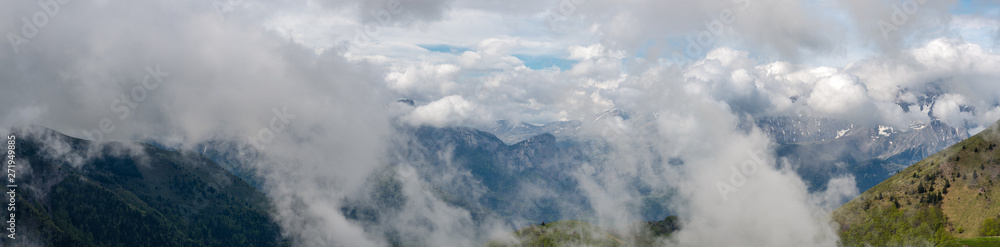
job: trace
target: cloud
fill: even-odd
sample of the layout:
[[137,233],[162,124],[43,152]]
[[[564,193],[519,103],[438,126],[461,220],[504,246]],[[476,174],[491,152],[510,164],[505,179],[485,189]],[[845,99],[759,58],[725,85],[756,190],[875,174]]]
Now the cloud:
[[[713,245],[718,246],[747,244],[774,246],[836,246],[837,237],[827,215],[826,196],[810,194],[801,179],[792,171],[777,164],[772,150],[773,144],[767,135],[758,130],[742,131],[737,126],[741,118],[725,101],[712,97],[713,91],[692,89],[701,79],[683,83],[677,82],[690,75],[681,67],[659,67],[625,80],[620,87],[636,88],[632,103],[617,106],[634,111],[627,121],[598,121],[584,125],[583,136],[593,136],[608,142],[609,147],[579,168],[577,177],[595,210],[600,224],[619,226],[638,219],[635,212],[621,212],[631,202],[640,197],[630,183],[648,185],[655,190],[674,191],[669,208],[684,220],[682,230],[673,235],[681,246]],[[841,200],[839,190],[842,186],[832,186],[829,197]],[[673,159],[679,162],[664,162]]]
[[951,21],[951,14],[947,11],[959,1],[866,1],[851,0],[838,2],[849,17],[855,31],[854,35],[865,44],[873,45],[880,49],[891,53],[903,50],[907,43],[912,42],[914,37],[918,37],[917,42],[928,40],[927,35],[939,35],[948,30],[938,28]]
[[663,55],[669,56],[674,52],[696,60],[714,47],[723,46],[742,39],[743,43],[790,58],[796,57],[800,52],[813,50],[824,51],[833,49],[832,34],[843,31],[836,28],[821,31],[815,27],[831,27],[837,24],[811,8],[804,2],[787,0],[759,1],[718,1],[693,2],[675,1],[636,1],[624,3],[619,1],[588,1],[575,4],[568,16],[582,16],[588,24],[593,24],[603,36],[602,43],[608,47],[633,52],[651,41],[666,49]]
[[973,117],[971,113],[962,111],[962,107],[966,104],[965,99],[961,95],[949,94],[945,94],[940,98],[932,109],[935,115],[942,121],[951,126],[964,126],[969,119]]
[[[263,158],[246,161],[256,167],[267,182],[266,192],[276,203],[276,210],[286,234],[300,245],[323,245],[380,246],[357,225],[346,220],[337,207],[342,195],[363,183],[363,179],[378,164],[384,150],[383,137],[391,133],[389,118],[380,106],[393,100],[384,93],[384,69],[361,63],[351,63],[335,53],[316,55],[312,50],[292,43],[262,28],[263,18],[235,11],[224,20],[213,10],[211,1],[165,2],[138,2],[120,1],[86,2],[73,1],[64,5],[28,43],[22,44],[16,52],[6,44],[0,51],[2,69],[1,116],[21,119],[3,123],[12,125],[26,122],[50,127],[73,136],[84,137],[83,131],[101,131],[103,140],[160,140],[172,146],[189,147],[202,141],[219,139],[242,143],[258,142]],[[0,13],[1,19],[16,20],[42,10],[34,3],[13,5]],[[149,68],[167,73],[160,81],[147,76]],[[5,22],[0,28],[11,31],[20,30],[21,23]]]
[[476,43],[473,47],[476,51],[467,51],[462,53],[457,59],[462,67],[474,70],[508,70],[523,66],[524,62],[513,56],[510,51],[518,49],[522,46],[518,40],[514,39],[487,39]]
[[597,58],[603,55],[605,51],[604,47],[599,44],[594,44],[586,47],[582,46],[573,46],[568,49],[570,54],[569,57],[571,59],[584,60],[593,58]]
[[429,125],[438,127],[459,125],[471,121],[489,121],[488,117],[483,116],[475,103],[465,100],[462,96],[455,95],[448,96],[416,108],[405,117],[409,123],[416,125]]
[[814,109],[825,115],[842,116],[865,111],[870,102],[867,88],[862,84],[858,82],[858,78],[854,76],[840,74],[836,74],[829,77],[818,80],[813,90],[808,98],[808,104]]
[[389,87],[398,92],[405,97],[416,97],[425,96],[416,99],[421,100],[427,100],[426,96],[433,95],[439,95],[453,93],[458,86],[455,81],[461,68],[451,64],[438,64],[422,63],[417,65],[411,65],[404,68],[394,68],[391,72],[386,75],[386,79],[389,83]]
[[[982,114],[994,108],[1000,100],[1000,96],[995,89],[1000,90],[993,79],[1000,75],[989,67],[1000,64],[1000,56],[995,52],[984,49],[979,45],[956,39],[940,38],[906,51],[899,55],[879,56],[849,64],[843,69],[844,73],[858,76],[868,90],[868,94],[875,102],[904,102],[912,105],[908,107],[909,113],[883,110],[879,113],[885,116],[883,121],[891,122],[895,119],[906,119],[919,122],[929,121],[931,117],[945,118],[936,111],[928,112],[932,106],[925,102],[921,103],[920,98],[937,99],[938,104],[958,105],[967,106],[967,119],[976,119],[971,124],[985,126],[997,120]],[[948,111],[949,124],[958,127],[962,126],[962,121],[958,121],[955,111]],[[924,113],[933,115],[921,119],[917,112],[921,112],[922,108]],[[963,100],[959,100],[954,95],[962,95]]]
[[[449,10],[451,5],[454,0],[378,0],[374,1],[351,1],[361,3],[358,13],[371,15],[371,19],[378,20],[378,14],[386,15],[385,12],[389,12],[389,15],[393,15],[390,23],[401,25],[411,25],[416,22],[432,22],[441,20]],[[366,15],[363,19],[369,19]]]

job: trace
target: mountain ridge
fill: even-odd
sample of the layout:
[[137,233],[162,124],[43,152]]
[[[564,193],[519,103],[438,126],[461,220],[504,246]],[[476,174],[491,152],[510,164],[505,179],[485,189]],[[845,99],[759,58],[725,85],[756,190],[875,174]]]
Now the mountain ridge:
[[862,246],[866,244],[891,245],[932,246],[949,242],[957,238],[984,237],[979,233],[987,219],[1000,218],[1000,205],[996,205],[994,198],[1000,198],[1000,149],[1000,121],[977,134],[928,157],[902,170],[838,208],[832,214],[834,219],[840,226],[840,235],[845,246]]

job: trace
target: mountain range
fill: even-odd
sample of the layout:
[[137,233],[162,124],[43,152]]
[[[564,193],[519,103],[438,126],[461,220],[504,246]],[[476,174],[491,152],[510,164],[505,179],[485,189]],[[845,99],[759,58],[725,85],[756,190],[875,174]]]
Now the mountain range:
[[[36,238],[56,246],[77,245],[83,246],[125,243],[135,246],[152,241],[191,246],[211,246],[290,245],[291,241],[282,237],[280,228],[271,218],[269,200],[260,190],[264,182],[247,162],[260,155],[233,142],[215,141],[200,143],[190,150],[174,150],[155,143],[95,143],[66,136],[42,127],[29,127],[13,131],[22,139],[21,156],[30,167],[24,179],[27,188],[20,194],[31,219],[23,224],[39,234]],[[514,228],[537,226],[539,222],[557,222],[592,219],[593,211],[577,180],[576,165],[591,160],[587,143],[575,138],[584,123],[572,121],[535,125],[502,121],[487,131],[464,127],[397,126],[400,137],[390,149],[393,157],[369,178],[369,193],[346,197],[340,210],[347,218],[375,232],[392,224],[393,213],[408,205],[401,191],[403,176],[416,176],[427,182],[436,196],[450,205],[468,210],[477,223],[499,218]],[[849,174],[857,178],[859,188],[867,189],[899,171],[905,171],[908,160],[919,160],[960,139],[964,130],[950,127],[938,121],[901,130],[880,126],[862,126],[826,119],[776,117],[756,119],[754,124],[772,135],[778,145],[777,154],[791,163],[804,164],[794,168],[815,190],[834,176]],[[629,184],[642,198],[627,204],[643,218],[652,222],[673,214],[667,210],[671,192],[655,189],[638,182]],[[597,117],[595,121],[612,118],[622,121],[632,121],[634,113],[615,109]],[[405,245],[406,239],[391,231],[381,233],[395,245]],[[135,229],[144,233],[109,236],[115,231],[94,229],[123,229]],[[145,217],[141,224],[120,217]],[[466,174],[445,179],[434,174],[456,174]]]
[[[822,190],[829,179],[840,176],[849,175],[854,176],[860,191],[866,190],[904,168],[924,158],[968,137],[968,129],[964,126],[952,127],[936,119],[927,123],[914,123],[905,128],[894,128],[889,126],[857,124],[842,120],[801,115],[794,116],[782,115],[754,117],[741,123],[742,128],[756,127],[767,133],[777,146],[776,153],[778,157],[794,165],[795,170],[808,182],[811,191]],[[507,143],[515,143],[541,134],[550,134],[564,140],[571,140],[579,133],[582,123],[578,121],[561,121],[538,125],[522,122],[498,121],[495,127],[485,129]],[[634,113],[626,110],[614,109],[596,116],[592,122],[615,117],[622,122],[630,122]]]

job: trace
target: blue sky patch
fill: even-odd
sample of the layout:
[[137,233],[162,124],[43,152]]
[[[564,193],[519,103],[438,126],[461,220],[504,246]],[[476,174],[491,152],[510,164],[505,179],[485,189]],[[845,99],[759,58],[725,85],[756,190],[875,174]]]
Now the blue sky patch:
[[524,62],[524,65],[529,68],[534,70],[538,70],[552,68],[553,66],[557,67],[562,70],[567,70],[571,68],[571,67],[578,62],[574,60],[565,59],[549,56],[537,56],[522,54],[515,54],[511,56],[513,56]]
[[429,50],[433,52],[447,53],[459,55],[466,51],[470,51],[470,49],[463,47],[454,46],[442,44],[433,44],[431,45],[417,45],[420,47]]

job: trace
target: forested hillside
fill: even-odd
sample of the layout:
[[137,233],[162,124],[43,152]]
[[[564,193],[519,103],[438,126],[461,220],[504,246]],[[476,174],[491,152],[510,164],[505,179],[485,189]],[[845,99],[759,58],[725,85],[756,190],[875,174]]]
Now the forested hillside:
[[18,177],[17,202],[18,223],[16,240],[5,239],[5,246],[36,244],[48,246],[286,246],[290,243],[282,238],[280,228],[270,216],[270,203],[266,196],[208,159],[195,153],[168,151],[147,144],[117,143],[98,144],[74,138],[40,127],[18,129],[12,133],[17,139],[15,160],[22,175]]

